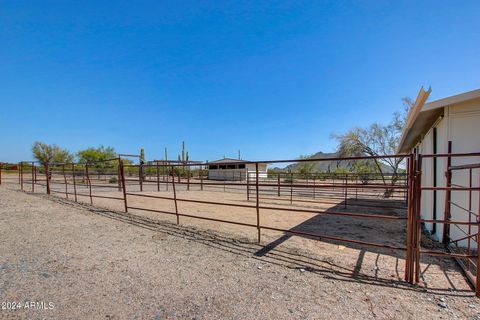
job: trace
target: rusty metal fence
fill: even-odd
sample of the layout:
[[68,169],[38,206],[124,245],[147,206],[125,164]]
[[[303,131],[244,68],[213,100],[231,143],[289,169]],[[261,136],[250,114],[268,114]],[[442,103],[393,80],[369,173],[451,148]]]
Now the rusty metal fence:
[[[131,211],[170,215],[179,224],[182,218],[212,221],[218,223],[231,224],[255,230],[256,240],[260,243],[262,239],[262,230],[278,232],[319,240],[348,243],[361,247],[373,247],[400,252],[405,258],[405,281],[412,283],[420,282],[421,256],[426,255],[454,258],[460,262],[476,290],[476,295],[480,297],[480,278],[478,250],[479,238],[479,217],[480,205],[475,209],[472,201],[475,191],[480,198],[480,187],[473,184],[474,170],[480,169],[479,153],[453,154],[450,149],[449,154],[418,154],[318,159],[302,159],[247,162],[255,167],[254,172],[247,172],[244,180],[216,181],[208,179],[208,162],[174,162],[160,161],[137,164],[126,163],[119,157],[98,162],[57,164],[52,163],[41,165],[35,162],[21,162],[14,167],[4,164],[0,165],[0,183],[8,181],[18,183],[23,191],[56,194],[71,200],[99,205],[98,201],[110,201],[115,208],[127,212]],[[321,233],[276,225],[265,220],[265,212],[283,212],[290,215],[307,214],[314,216],[331,216],[374,221],[381,223],[401,223],[396,227],[405,229],[406,241],[394,244],[375,242],[341,236],[334,233]],[[385,161],[385,159],[404,159],[399,174],[362,180],[353,174],[299,174],[280,172],[269,173],[266,177],[260,177],[259,164],[283,165],[327,161]],[[240,208],[252,213],[254,218],[248,221],[203,215],[181,208],[186,203],[227,208]],[[425,159],[446,159],[446,176],[445,185],[429,185],[422,176]],[[427,224],[443,224],[444,249],[434,250],[421,249],[422,229]],[[443,192],[445,196],[444,217],[430,217],[423,208],[422,195],[428,192]],[[208,200],[203,197],[207,192],[230,192],[240,195],[235,201]],[[467,186],[456,185],[452,180],[453,172],[468,171],[470,179]],[[138,198],[166,201],[172,205],[168,208],[147,202],[143,205],[134,203]],[[460,207],[469,215],[464,219],[452,219],[451,206]],[[456,202],[451,193],[465,192],[470,200],[465,206]],[[465,237],[454,239],[450,238],[450,225],[465,232]],[[452,165],[452,158],[474,159],[466,165]],[[334,204],[336,209],[311,207],[323,204]],[[199,194],[196,198],[188,196],[189,192]]]

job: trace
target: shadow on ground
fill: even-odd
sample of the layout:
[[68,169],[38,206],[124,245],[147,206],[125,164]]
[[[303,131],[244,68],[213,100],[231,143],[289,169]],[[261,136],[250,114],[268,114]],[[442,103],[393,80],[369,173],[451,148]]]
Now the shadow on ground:
[[[356,265],[353,269],[334,263],[332,259],[325,258],[319,259],[299,250],[279,249],[278,245],[292,237],[287,234],[264,246],[247,241],[224,236],[216,232],[178,225],[169,222],[161,221],[129,213],[102,209],[85,204],[78,203],[57,197],[36,195],[64,205],[83,208],[97,215],[136,226],[142,228],[195,242],[234,254],[249,257],[265,263],[272,264],[292,269],[304,270],[331,280],[358,283],[381,287],[395,287],[400,290],[407,290],[424,292],[434,294],[440,294],[460,296],[471,296],[471,290],[457,290],[451,280],[449,288],[428,288],[411,285],[403,281],[403,275],[398,271],[402,269],[399,264],[404,262],[402,258],[396,256],[396,264],[397,278],[383,278],[377,274],[373,276],[360,272],[365,252],[371,252],[360,248]],[[320,220],[316,217],[309,220],[293,228],[297,230],[310,230],[311,226],[320,223],[327,228],[329,224],[336,224],[334,216],[327,216],[322,215]],[[343,204],[339,205],[330,210],[343,209]],[[375,251],[378,247],[373,249],[378,255],[386,253],[383,251]],[[448,270],[456,266],[452,263],[448,263]],[[448,278],[447,274],[444,269],[444,274]]]

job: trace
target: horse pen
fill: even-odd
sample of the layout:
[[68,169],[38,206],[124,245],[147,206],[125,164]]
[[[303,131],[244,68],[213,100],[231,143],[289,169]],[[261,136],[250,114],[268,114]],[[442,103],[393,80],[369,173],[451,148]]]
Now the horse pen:
[[[322,254],[335,269],[332,274],[349,276],[363,282],[378,282],[384,285],[399,288],[415,285],[438,292],[448,292],[452,286],[460,292],[468,292],[465,280],[453,277],[451,271],[458,268],[452,261],[458,262],[471,286],[479,297],[477,241],[478,221],[475,216],[478,209],[470,207],[471,218],[460,221],[439,218],[434,221],[421,217],[421,193],[436,190],[451,192],[463,192],[470,195],[480,193],[480,188],[473,185],[465,186],[448,185],[435,187],[422,184],[422,162],[433,156],[451,162],[452,158],[472,157],[476,154],[417,155],[411,154],[373,157],[359,157],[324,159],[278,160],[248,162],[255,164],[256,172],[247,174],[244,178],[220,181],[208,179],[208,163],[202,162],[155,161],[137,164],[125,161],[121,157],[93,163],[40,164],[35,162],[22,162],[14,166],[5,164],[0,167],[0,179],[3,184],[17,185],[26,193],[47,194],[59,199],[82,203],[108,212],[125,213],[128,219],[138,219],[213,231],[213,237],[235,239],[240,242],[259,245],[253,256],[279,259],[291,263],[302,271],[316,271],[315,264],[292,262],[291,258],[282,256],[283,252],[296,252],[308,259],[309,252]],[[403,171],[397,174],[303,173],[283,171],[272,171],[263,179],[258,172],[258,164],[283,165],[329,161],[381,161],[404,158]],[[422,233],[422,224],[431,222],[467,229],[468,247],[454,249],[431,240]]]

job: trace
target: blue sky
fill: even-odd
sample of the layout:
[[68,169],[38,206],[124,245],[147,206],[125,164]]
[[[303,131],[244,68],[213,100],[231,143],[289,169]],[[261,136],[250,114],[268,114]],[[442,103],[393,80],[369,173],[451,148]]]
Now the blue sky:
[[275,1],[211,1],[143,1],[114,3],[109,1],[0,1],[0,161],[31,160],[30,147],[37,140],[56,144],[74,151],[91,146],[108,145],[123,153],[134,153],[144,146],[148,160],[162,157],[164,146],[173,155],[178,153],[185,140],[192,159],[212,160],[225,156],[235,156],[240,148],[245,159],[294,158],[319,151],[334,151],[336,143],[329,136],[355,126],[365,126],[373,122],[387,122],[394,111],[402,109],[401,96],[415,97],[421,85],[432,86],[432,99],[480,88],[480,1]]

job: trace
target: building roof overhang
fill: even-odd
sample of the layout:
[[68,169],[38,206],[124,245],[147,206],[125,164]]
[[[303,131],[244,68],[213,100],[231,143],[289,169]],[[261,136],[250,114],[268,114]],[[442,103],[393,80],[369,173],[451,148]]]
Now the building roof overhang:
[[480,98],[480,89],[475,90],[456,95],[426,103],[425,103],[430,94],[431,90],[425,91],[422,86],[420,90],[414,105],[411,110],[408,117],[407,122],[401,136],[401,141],[397,149],[397,153],[403,153],[410,152],[412,148],[416,145],[440,117],[444,115],[444,107],[475,99]]

